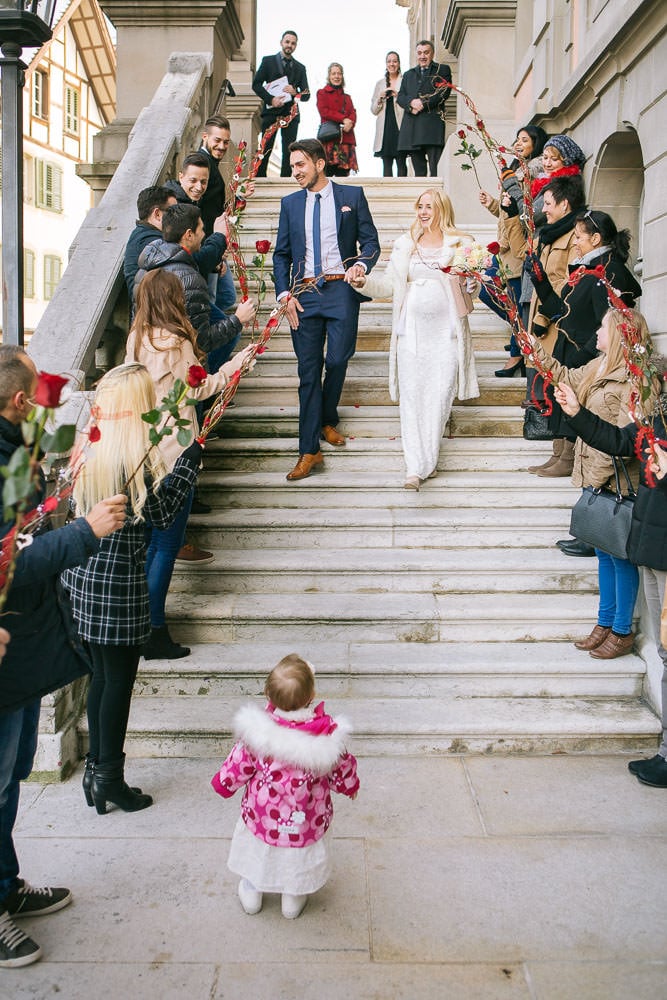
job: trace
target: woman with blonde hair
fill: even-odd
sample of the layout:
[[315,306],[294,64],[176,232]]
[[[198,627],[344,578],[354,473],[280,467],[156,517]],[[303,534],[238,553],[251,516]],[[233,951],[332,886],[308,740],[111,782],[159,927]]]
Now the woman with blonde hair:
[[[190,366],[202,366],[205,355],[197,346],[196,333],[187,316],[182,284],[176,275],[162,268],[147,273],[137,290],[137,312],[127,341],[125,362],[137,361],[146,367],[155,385],[157,399],[162,399],[170,392],[177,378],[186,383]],[[177,555],[184,542],[186,526],[194,495],[194,486],[169,528],[152,527],[146,560],[151,619],[151,635],[143,650],[145,659],[178,658],[189,655],[190,649],[173,641],[166,625],[165,603]],[[240,368],[251,347],[246,347],[228,361],[214,374],[209,374],[201,384],[188,390],[188,400],[203,400],[222,391],[232,374]],[[159,449],[168,471],[172,470],[181,452],[176,434],[161,438]],[[195,405],[184,401],[180,409],[180,416],[190,421],[195,433],[199,430]]]
[[418,490],[421,482],[436,475],[440,445],[455,396],[463,400],[477,397],[479,392],[470,332],[467,316],[473,309],[471,294],[478,288],[474,281],[445,273],[442,268],[450,265],[458,248],[473,242],[471,237],[457,229],[452,204],[447,195],[431,187],[422,192],[414,206],[416,215],[411,229],[396,240],[384,274],[374,272],[358,284],[370,298],[393,298],[392,331],[389,364],[390,398],[399,400],[402,443],[406,468],[405,489]]
[[81,638],[87,643],[93,667],[87,705],[89,745],[83,784],[87,802],[104,815],[108,801],[128,812],[150,807],[153,798],[127,786],[124,779],[124,746],[132,692],[141,650],[150,633],[149,601],[145,570],[146,525],[166,528],[171,524],[195,485],[203,448],[195,441],[180,455],[169,474],[160,450],[150,448],[149,425],[141,416],[156,407],[154,383],[144,365],[133,363],[114,368],[99,381],[92,411],[101,433],[99,440],[89,446],[89,455],[73,491],[77,512],[84,516],[104,497],[124,493],[128,498],[128,517],[124,527],[101,540],[99,549],[84,565],[66,570],[60,578],[71,599],[73,613]]
[[[644,347],[650,349],[651,339],[644,317],[634,309],[623,313],[615,309],[608,309],[597,332],[597,346],[601,354],[582,367],[569,369],[546,352],[537,338],[532,337],[535,352],[545,366],[551,371],[558,386],[568,386],[587,410],[617,427],[626,427],[633,385],[628,373],[624,352],[623,326],[629,322],[635,328]],[[600,597],[597,622],[589,635],[574,644],[578,649],[589,652],[595,659],[611,659],[630,653],[633,647],[632,618],[639,585],[637,565],[596,548]],[[576,437],[572,481],[574,486],[615,489],[613,462],[610,456],[590,446],[580,437]],[[640,465],[629,450],[627,455],[621,455],[635,486]],[[656,380],[650,397],[643,403],[647,413],[651,412],[660,387]]]

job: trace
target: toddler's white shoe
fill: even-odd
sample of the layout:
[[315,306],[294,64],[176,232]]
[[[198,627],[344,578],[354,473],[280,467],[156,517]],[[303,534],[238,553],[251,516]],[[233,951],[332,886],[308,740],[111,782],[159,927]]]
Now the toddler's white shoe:
[[246,914],[253,915],[259,913],[262,908],[263,900],[263,893],[256,890],[252,884],[246,879],[241,879],[238,888],[238,894],[242,907]]
[[299,917],[303,910],[306,904],[308,895],[294,895],[283,893],[281,899],[282,915],[288,919],[295,919]]

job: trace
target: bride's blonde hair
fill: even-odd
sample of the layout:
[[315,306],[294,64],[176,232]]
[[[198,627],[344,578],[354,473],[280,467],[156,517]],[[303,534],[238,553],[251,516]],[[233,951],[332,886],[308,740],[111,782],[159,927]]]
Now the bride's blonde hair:
[[[148,493],[147,479],[151,489],[155,490],[168,471],[158,448],[153,448],[145,459],[150,446],[149,435],[150,425],[142,419],[142,414],[155,408],[156,402],[154,384],[146,368],[142,364],[130,363],[113,368],[99,381],[93,404],[93,411],[101,433],[100,439],[89,447],[88,457],[75,485],[73,495],[79,512],[85,516],[100,500],[125,491],[135,520],[143,520],[142,512]],[[126,488],[126,481],[136,472]]]
[[[471,238],[469,235],[459,230],[456,226],[453,206],[449,197],[443,192],[432,188],[423,190],[416,200],[413,206],[416,212],[424,195],[430,195],[433,206],[433,217],[431,228],[440,231],[443,236],[457,236]],[[425,231],[417,215],[410,229],[410,233],[415,246]]]

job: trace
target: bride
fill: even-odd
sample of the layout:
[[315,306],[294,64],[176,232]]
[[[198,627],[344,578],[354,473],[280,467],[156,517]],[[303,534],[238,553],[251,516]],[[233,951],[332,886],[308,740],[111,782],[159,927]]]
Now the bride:
[[421,482],[436,475],[440,444],[455,396],[462,400],[479,397],[479,390],[467,316],[473,309],[471,294],[477,290],[475,281],[444,273],[441,269],[451,264],[456,249],[474,240],[456,228],[452,204],[446,194],[427,188],[415,202],[416,218],[410,230],[395,241],[390,260],[384,274],[373,273],[358,283],[371,298],[393,298],[392,331],[389,360],[389,386],[392,400],[399,400],[402,443],[406,468],[405,489],[418,490]]

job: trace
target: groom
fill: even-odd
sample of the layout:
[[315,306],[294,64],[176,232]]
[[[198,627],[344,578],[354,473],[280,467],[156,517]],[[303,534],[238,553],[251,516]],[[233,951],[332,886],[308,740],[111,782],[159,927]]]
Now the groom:
[[[339,401],[349,360],[355,352],[360,300],[365,299],[354,290],[353,283],[372,269],[380,254],[379,240],[362,187],[333,184],[325,175],[326,157],[322,144],[317,139],[303,139],[290,144],[290,171],[302,190],[283,197],[273,262],[277,300],[289,297],[286,313],[298,362],[299,386],[299,459],[287,478],[290,482],[305,478],[324,461],[320,449],[320,436],[335,447],[345,445],[345,439],[337,430]],[[291,289],[302,290],[298,298],[291,296]]]

